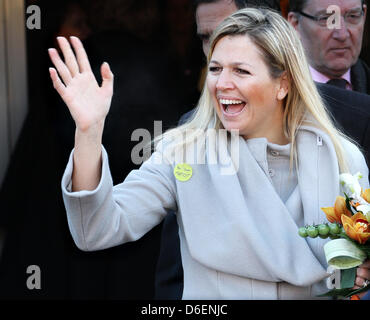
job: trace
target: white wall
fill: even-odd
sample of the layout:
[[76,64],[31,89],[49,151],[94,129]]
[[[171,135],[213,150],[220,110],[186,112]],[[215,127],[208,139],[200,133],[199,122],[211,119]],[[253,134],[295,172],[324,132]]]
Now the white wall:
[[9,161],[11,152],[14,148],[28,110],[27,71],[25,19],[24,0],[0,0],[0,187],[2,183]]

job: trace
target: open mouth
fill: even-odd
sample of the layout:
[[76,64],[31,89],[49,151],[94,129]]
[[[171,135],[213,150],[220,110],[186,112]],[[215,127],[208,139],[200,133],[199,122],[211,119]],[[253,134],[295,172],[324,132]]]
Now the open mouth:
[[223,113],[230,116],[235,116],[241,113],[244,109],[247,103],[241,100],[220,99],[219,98],[220,105],[221,103]]

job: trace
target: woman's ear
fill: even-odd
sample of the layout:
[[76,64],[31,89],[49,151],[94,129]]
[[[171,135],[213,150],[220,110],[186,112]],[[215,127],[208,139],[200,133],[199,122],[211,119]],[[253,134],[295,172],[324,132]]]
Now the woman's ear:
[[286,96],[288,94],[289,88],[289,80],[288,75],[286,71],[284,71],[284,72],[280,77],[280,85],[277,92],[277,99],[279,100],[283,100]]

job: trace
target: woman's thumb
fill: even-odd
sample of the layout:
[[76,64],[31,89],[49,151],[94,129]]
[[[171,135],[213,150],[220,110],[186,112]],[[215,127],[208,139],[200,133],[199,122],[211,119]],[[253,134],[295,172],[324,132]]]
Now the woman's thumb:
[[101,67],[101,75],[103,80],[102,84],[102,88],[109,89],[113,89],[113,73],[112,73],[108,63],[106,62],[104,62]]

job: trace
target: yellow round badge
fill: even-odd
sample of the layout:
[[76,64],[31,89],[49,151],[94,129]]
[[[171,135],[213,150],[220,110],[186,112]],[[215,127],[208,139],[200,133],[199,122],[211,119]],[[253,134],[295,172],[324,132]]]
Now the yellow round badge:
[[189,165],[185,163],[181,163],[183,164],[177,164],[174,169],[174,174],[177,180],[184,182],[189,180],[191,178],[192,174],[192,167]]

